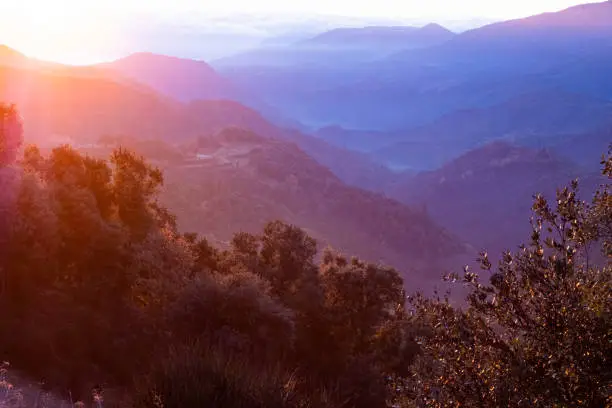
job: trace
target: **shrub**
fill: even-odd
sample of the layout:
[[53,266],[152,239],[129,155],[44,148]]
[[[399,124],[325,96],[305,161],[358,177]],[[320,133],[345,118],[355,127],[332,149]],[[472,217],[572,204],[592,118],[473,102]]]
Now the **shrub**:
[[223,350],[222,346],[192,344],[172,351],[162,363],[154,368],[148,379],[141,385],[133,405],[138,408],[160,407],[169,408],[201,407],[214,408],[271,408],[332,407],[325,401],[324,394],[316,400],[298,394],[296,390],[296,379],[278,367],[265,367],[249,364],[244,356]]

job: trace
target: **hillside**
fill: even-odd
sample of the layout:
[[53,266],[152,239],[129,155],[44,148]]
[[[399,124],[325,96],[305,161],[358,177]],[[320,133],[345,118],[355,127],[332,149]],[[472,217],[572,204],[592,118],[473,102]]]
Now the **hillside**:
[[600,177],[590,175],[578,166],[547,151],[514,146],[504,142],[495,142],[468,152],[438,169],[408,178],[389,189],[388,194],[403,202],[413,205],[424,205],[432,217],[479,248],[485,248],[492,252],[515,248],[530,232],[529,220],[533,194],[541,193],[548,197],[554,197],[555,189],[565,185],[573,178],[583,174],[581,188],[584,198],[590,196],[599,183],[603,181]]
[[262,132],[278,134],[280,130],[266,120],[257,112],[234,101],[200,101],[184,104],[140,85],[135,86],[103,76],[95,76],[91,70],[89,75],[79,75],[71,70],[24,70],[0,66],[0,99],[18,105],[26,123],[25,135],[27,139],[43,141],[48,138],[90,141],[107,134],[122,134],[140,138],[154,138],[177,142],[193,139],[203,134],[213,133],[228,125],[244,126]]
[[606,152],[612,142],[612,123],[601,128],[586,133],[561,137],[554,137],[553,140],[548,142],[550,149],[560,156],[568,158],[586,168],[593,170],[597,170],[603,152]]
[[294,131],[287,131],[283,134],[287,139],[295,143],[305,152],[324,166],[332,170],[336,176],[349,185],[372,191],[383,192],[386,186],[395,182],[399,175],[392,171],[386,166],[375,160],[370,155],[348,148],[340,147],[320,138]]
[[427,279],[436,280],[440,277],[436,267],[441,267],[449,260],[441,254],[460,255],[464,247],[425,215],[393,200],[346,185],[327,169],[316,162],[293,144],[258,136],[252,133],[236,129],[228,129],[213,137],[201,139],[199,151],[201,159],[182,166],[172,166],[165,168],[167,187],[162,200],[177,214],[180,225],[205,234],[215,241],[227,242],[234,231],[258,232],[268,220],[279,219],[302,226],[314,237],[347,253],[353,253],[368,259],[396,265],[409,271],[406,277],[409,281]]
[[[488,61],[508,63],[524,72],[540,66],[525,64],[528,60],[532,63],[558,63],[559,61],[548,60],[551,55],[555,55],[566,60],[579,56],[596,55],[595,49],[612,46],[612,4],[609,0],[604,2],[579,5],[558,12],[541,14],[525,18],[494,23],[458,35],[450,42],[423,52],[421,56],[431,59],[436,58],[441,62],[446,58],[456,58],[462,54],[464,59],[476,56],[484,62]],[[399,60],[403,57],[413,58],[413,53],[398,53],[393,59]],[[521,56],[530,58],[512,61],[512,57]],[[585,47],[585,42],[590,45]]]
[[576,29],[580,31],[599,32],[609,32],[612,28],[609,23],[612,21],[612,5],[609,0],[578,5],[556,12],[550,12],[519,19],[490,24],[481,29],[471,30],[467,35],[475,35],[475,33],[496,32],[509,32],[528,27],[535,27],[544,30],[560,28],[568,29]]
[[14,68],[31,69],[45,69],[49,70],[68,69],[73,69],[77,71],[78,67],[71,67],[58,63],[41,60],[27,56],[21,52],[4,44],[0,43],[0,65],[5,66],[9,66]]
[[[277,219],[300,226],[319,241],[321,249],[328,244],[345,253],[355,254],[369,260],[396,266],[405,272],[405,279],[410,285],[425,289],[439,281],[441,271],[459,259],[463,259],[467,247],[460,238],[451,235],[421,211],[378,194],[350,186],[291,142],[260,136],[250,131],[234,127],[229,127],[215,134],[200,137],[197,146],[185,146],[180,149],[152,140],[110,139],[95,147],[81,147],[82,152],[103,158],[116,146],[125,146],[145,156],[164,171],[165,186],[161,196],[162,202],[176,215],[180,230],[198,232],[220,245],[226,245],[236,231],[256,233],[268,222]],[[383,184],[379,183],[377,190],[383,189]]]
[[121,133],[133,135],[137,137],[186,137],[191,126],[187,117],[182,113],[180,104],[155,94],[99,77],[86,77],[68,76],[57,73],[15,69],[0,66],[0,100],[17,104],[26,123],[25,134],[26,139],[44,141],[51,138],[56,139],[74,138],[78,140],[91,140],[108,133]]
[[18,66],[29,65],[31,60],[21,53],[5,45],[0,45],[0,64],[10,66]]
[[378,150],[375,155],[381,160],[393,165],[406,166],[423,169],[432,169],[470,149],[493,140],[522,141],[527,144],[554,145],[555,141],[548,135],[557,135],[557,139],[565,135],[582,134],[610,123],[612,116],[612,102],[577,94],[553,90],[526,93],[499,104],[487,108],[459,110],[444,116],[428,125],[405,131],[403,136],[404,141],[390,144]]
[[[385,177],[389,174],[382,169],[372,176],[370,170],[380,166],[358,154],[330,146],[298,132],[288,131],[273,124],[256,111],[238,102],[229,100],[200,100],[183,103],[155,91],[145,85],[133,83],[122,78],[116,81],[107,68],[86,67],[82,68],[62,67],[54,70],[40,69],[19,69],[0,66],[0,100],[17,104],[26,123],[25,138],[46,145],[71,140],[79,143],[92,142],[105,135],[123,135],[143,139],[160,139],[172,144],[189,142],[200,136],[213,134],[228,126],[243,127],[269,137],[292,140],[306,148],[316,159],[336,172],[347,182],[364,187],[373,183],[359,184],[365,174],[375,185],[380,181],[377,177]],[[307,148],[317,142],[317,149]]]
[[101,67],[114,70],[123,75],[143,83],[159,92],[184,102],[188,102],[197,99],[235,99],[238,92],[229,80],[221,76],[205,62],[147,53],[137,53],[109,63],[98,65]]
[[300,126],[299,122],[285,116],[277,109],[266,103],[256,95],[241,88],[215,71],[210,65],[203,61],[168,56],[149,53],[137,53],[116,61],[95,66],[90,68],[108,70],[147,86],[167,96],[186,103],[197,100],[231,100],[239,102],[262,113],[270,120],[282,126]]
[[[444,248],[451,252],[460,252],[462,247],[455,239],[447,235],[432,221],[398,202],[346,185],[329,170],[287,140],[293,140],[305,145],[316,143],[311,150],[314,156],[345,171],[344,175],[357,182],[360,175],[366,175],[375,165],[349,154],[344,158],[341,150],[296,132],[291,133],[275,127],[255,111],[231,101],[200,101],[184,104],[151,92],[146,92],[102,78],[62,76],[57,73],[0,68],[0,98],[17,104],[24,119],[26,140],[46,141],[42,145],[54,145],[68,141],[75,141],[77,146],[98,141],[102,135],[127,135],[137,140],[154,139],[164,140],[171,145],[188,143],[197,138],[204,141],[228,126],[251,129],[266,137],[253,137],[256,142],[231,141],[231,134],[221,133],[222,148],[211,153],[221,160],[191,163],[185,166],[170,165],[166,170],[169,191],[166,197],[171,208],[179,214],[183,226],[211,234],[222,242],[238,229],[257,231],[269,220],[279,218],[306,227],[315,236],[348,252],[416,270],[435,260],[438,248]],[[381,177],[391,176],[389,172],[378,166]],[[149,145],[146,149],[167,149],[161,145]],[[231,164],[234,159],[245,165],[235,168]],[[367,183],[374,187],[379,181],[370,179]],[[406,250],[407,242],[416,249]],[[170,152],[170,162],[176,161]]]

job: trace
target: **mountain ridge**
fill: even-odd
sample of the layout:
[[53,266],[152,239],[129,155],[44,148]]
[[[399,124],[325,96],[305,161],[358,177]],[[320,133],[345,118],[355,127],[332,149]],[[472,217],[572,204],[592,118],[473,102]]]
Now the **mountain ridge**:
[[404,46],[408,48],[415,46],[428,46],[440,43],[452,38],[455,34],[451,31],[440,25],[435,23],[430,23],[422,27],[404,26],[370,26],[359,28],[336,28],[318,35],[312,38],[302,41],[298,45],[303,46],[314,45],[337,46],[341,47],[360,46],[378,44],[389,47],[392,44],[399,47]]
[[237,91],[230,81],[220,75],[207,63],[203,61],[176,57],[146,52],[139,52],[111,62],[97,65],[99,66],[112,69],[126,76],[141,82],[160,92],[186,102],[196,99],[230,99],[236,95]]
[[403,180],[387,190],[388,195],[412,206],[424,206],[429,214],[452,232],[461,236],[478,248],[490,251],[503,251],[519,245],[522,238],[530,233],[529,219],[533,195],[540,193],[549,198],[555,197],[556,188],[567,185],[568,181],[582,175],[581,191],[585,198],[592,194],[603,180],[597,171],[590,172],[560,156],[550,149],[536,149],[518,146],[504,141],[495,141],[470,151],[436,169]]
[[421,169],[436,167],[468,150],[496,139],[505,139],[511,141],[517,138],[528,138],[534,139],[546,137],[551,134],[566,134],[583,133],[612,122],[612,102],[583,95],[562,91],[549,89],[535,92],[528,92],[496,105],[479,109],[469,109],[457,110],[441,117],[428,125],[406,130],[404,140],[391,144],[376,151],[375,155],[381,160],[398,164],[410,165],[411,160],[418,161],[423,154],[428,151],[430,160],[423,162]]

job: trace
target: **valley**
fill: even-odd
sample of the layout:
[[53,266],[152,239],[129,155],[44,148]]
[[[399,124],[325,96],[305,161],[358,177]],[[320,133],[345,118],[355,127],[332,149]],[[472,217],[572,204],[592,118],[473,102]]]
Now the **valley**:
[[[567,4],[565,9],[536,0],[528,4],[422,3],[271,2],[228,0],[218,4],[180,0],[173,3],[108,0],[104,5],[70,0],[60,6],[39,0],[0,9],[0,408],[48,407],[53,408],[228,408],[601,407],[611,405],[610,371],[612,264],[612,1]],[[77,65],[65,64],[68,55],[78,59]]]
[[[318,166],[308,178],[321,184],[297,188],[304,197],[292,199],[286,180],[264,183],[255,197],[247,186],[262,182],[260,173],[221,166],[214,160],[189,167],[172,167],[167,176],[204,184],[209,176],[235,184],[233,201],[251,204],[262,214],[234,219],[246,209],[236,209],[221,217],[211,233],[224,241],[237,229],[257,230],[268,218],[283,218],[312,230],[319,239],[358,254],[369,238],[385,243],[368,250],[366,257],[395,264],[410,257],[405,248],[392,249],[394,240],[363,231],[347,234],[356,244],[348,246],[320,230],[333,212],[329,194],[338,188],[360,188],[354,211],[367,213],[372,197],[383,203],[388,196],[414,208],[428,207],[434,220],[470,245],[518,246],[521,228],[500,238],[476,239],[487,235],[489,217],[480,217],[468,210],[477,204],[498,211],[490,216],[513,228],[528,215],[528,203],[534,194],[573,177],[585,176],[589,181],[598,157],[607,147],[612,119],[612,100],[601,75],[609,60],[596,50],[612,46],[607,40],[608,25],[600,23],[609,15],[609,2],[571,8],[560,13],[492,25],[457,34],[436,25],[403,29],[379,27],[333,30],[295,44],[277,46],[208,63],[148,53],[135,54],[116,61],[89,67],[73,67],[36,61],[5,47],[0,56],[0,99],[17,103],[25,122],[25,139],[44,145],[96,143],[101,137],[116,136],[164,142],[180,155],[229,126],[250,130],[274,145],[293,146],[300,158],[276,157],[283,149],[273,150],[267,160],[278,160],[276,171],[292,175],[290,165],[314,159]],[[538,149],[548,152],[552,160],[518,174],[513,166],[480,174],[482,163],[508,159],[531,162]],[[285,97],[299,99],[299,109],[309,109],[311,99],[324,113],[331,126],[313,127],[308,114],[287,110],[293,103]],[[355,118],[403,118],[396,124],[345,122],[339,107]],[[347,65],[326,65],[326,53],[357,52]],[[455,173],[455,159],[460,161],[461,174],[469,174],[474,186],[460,186],[465,180],[437,184]],[[511,208],[506,199],[486,204],[480,186],[493,198],[511,194],[522,206],[522,210]],[[578,51],[575,36],[594,42],[590,51]],[[544,27],[537,35],[538,53],[534,44],[523,42],[536,26]],[[220,195],[213,211],[230,206],[232,197]],[[191,225],[200,205],[192,205],[183,225]],[[597,89],[584,80],[581,69],[600,85]],[[491,55],[495,47],[507,54],[505,58]],[[563,49],[563,58],[551,58],[549,53]],[[542,182],[531,179],[532,172],[541,172]],[[307,207],[321,221],[303,215]],[[307,65],[291,56],[312,58]],[[571,23],[574,13],[586,23]],[[373,204],[384,214],[386,204]],[[257,81],[254,87],[249,84],[251,74]],[[248,228],[243,223],[247,218],[254,224]],[[487,57],[497,65],[486,65]]]

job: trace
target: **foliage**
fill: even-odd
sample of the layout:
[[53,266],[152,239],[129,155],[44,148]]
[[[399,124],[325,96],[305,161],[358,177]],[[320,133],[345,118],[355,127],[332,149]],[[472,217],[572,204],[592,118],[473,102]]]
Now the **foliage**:
[[193,344],[188,347],[173,351],[167,359],[158,364],[148,383],[143,384],[142,392],[136,395],[135,407],[147,407],[162,406],[166,408],[198,407],[241,408],[264,408],[332,407],[327,403],[325,393],[316,394],[312,396],[302,395],[296,389],[295,378],[272,365],[255,371],[242,356],[229,353],[218,346],[205,347],[200,344]]
[[0,167],[4,166],[13,162],[18,149],[22,142],[22,125],[16,109],[14,106],[8,106],[0,103]]
[[[577,181],[558,191],[554,208],[543,196],[537,196],[534,202],[533,232],[530,243],[514,254],[506,252],[496,269],[489,261],[486,253],[481,254],[480,265],[490,276],[490,283],[483,283],[480,275],[466,269],[464,275],[451,274],[448,279],[459,280],[469,287],[466,309],[453,308],[447,299],[427,299],[419,295],[412,300],[413,314],[411,320],[427,325],[430,332],[419,337],[422,352],[412,370],[412,375],[399,382],[400,396],[419,406],[502,406],[507,407],[548,406],[603,406],[611,402],[612,381],[611,358],[612,354],[611,319],[612,269],[610,265],[610,204],[608,186],[603,186],[590,205],[577,198]],[[593,262],[592,249],[599,243],[607,259],[598,264]],[[604,162],[604,174],[610,178],[610,155]]]
[[[608,184],[604,185],[589,204],[578,199],[577,183],[559,191],[554,206],[541,196],[535,198],[532,240],[516,253],[506,253],[496,269],[483,252],[479,261],[490,281],[467,269],[463,275],[452,274],[447,278],[464,283],[469,288],[465,306],[457,307],[448,298],[413,296],[406,306],[405,285],[396,269],[341,255],[328,248],[319,254],[316,241],[300,228],[280,221],[269,222],[260,234],[236,233],[227,249],[216,248],[197,234],[178,232],[175,216],[157,201],[164,179],[162,172],[128,149],[116,149],[107,160],[90,157],[64,145],[44,156],[34,145],[24,148],[22,158],[15,162],[17,143],[5,141],[21,139],[19,126],[7,133],[5,123],[18,123],[14,108],[3,108],[2,146],[12,146],[0,170],[0,176],[10,175],[0,208],[4,212],[0,258],[0,354],[33,378],[43,379],[57,392],[81,398],[100,386],[129,395],[136,406],[310,407],[463,406],[511,407],[534,406],[606,406],[612,391],[610,310],[612,204]],[[603,160],[604,176],[612,177],[611,154]]]
[[[128,150],[116,149],[108,160],[88,157],[65,145],[44,156],[35,146],[27,146],[18,164],[14,216],[9,219],[8,242],[0,257],[4,285],[0,305],[0,344],[3,356],[34,377],[51,379],[50,384],[60,390],[71,389],[75,396],[87,394],[94,383],[130,387],[134,376],[155,381],[157,361],[177,361],[171,349],[194,353],[192,342],[211,344],[217,354],[239,355],[247,366],[235,380],[241,384],[261,382],[271,361],[275,361],[285,380],[290,379],[303,404],[322,389],[332,390],[324,399],[354,406],[383,406],[385,397],[378,367],[369,365],[376,355],[371,345],[379,327],[393,316],[388,310],[402,301],[401,280],[397,271],[355,260],[336,270],[330,265],[316,265],[317,243],[298,227],[275,221],[267,225],[261,235],[237,233],[229,250],[220,251],[195,234],[178,234],[174,216],[157,202],[157,195],[163,183],[162,173]],[[354,307],[361,296],[367,296],[373,309]],[[173,367],[168,378],[195,367]],[[331,326],[344,319],[351,323],[334,332]],[[342,279],[352,283],[342,295]],[[198,370],[215,366],[203,360]],[[371,384],[376,384],[375,397],[371,397]],[[323,352],[330,360],[319,358]]]
[[[140,355],[135,339],[139,329],[144,330],[140,307],[149,298],[157,298],[148,282],[162,277],[162,273],[173,274],[173,281],[165,274],[164,279],[174,285],[183,273],[176,259],[189,259],[180,246],[180,239],[171,230],[172,224],[153,196],[157,187],[162,181],[160,173],[129,152],[117,150],[110,163],[82,156],[69,147],[56,148],[48,157],[43,157],[34,146],[25,150],[16,194],[15,213],[9,221],[9,241],[3,250],[0,267],[4,272],[4,288],[0,310],[3,323],[0,328],[3,350],[13,361],[42,376],[54,376],[58,382],[77,387],[84,373],[102,371],[111,378],[128,378],[132,374],[111,355],[118,352]],[[164,234],[164,228],[170,228],[170,233]]]

